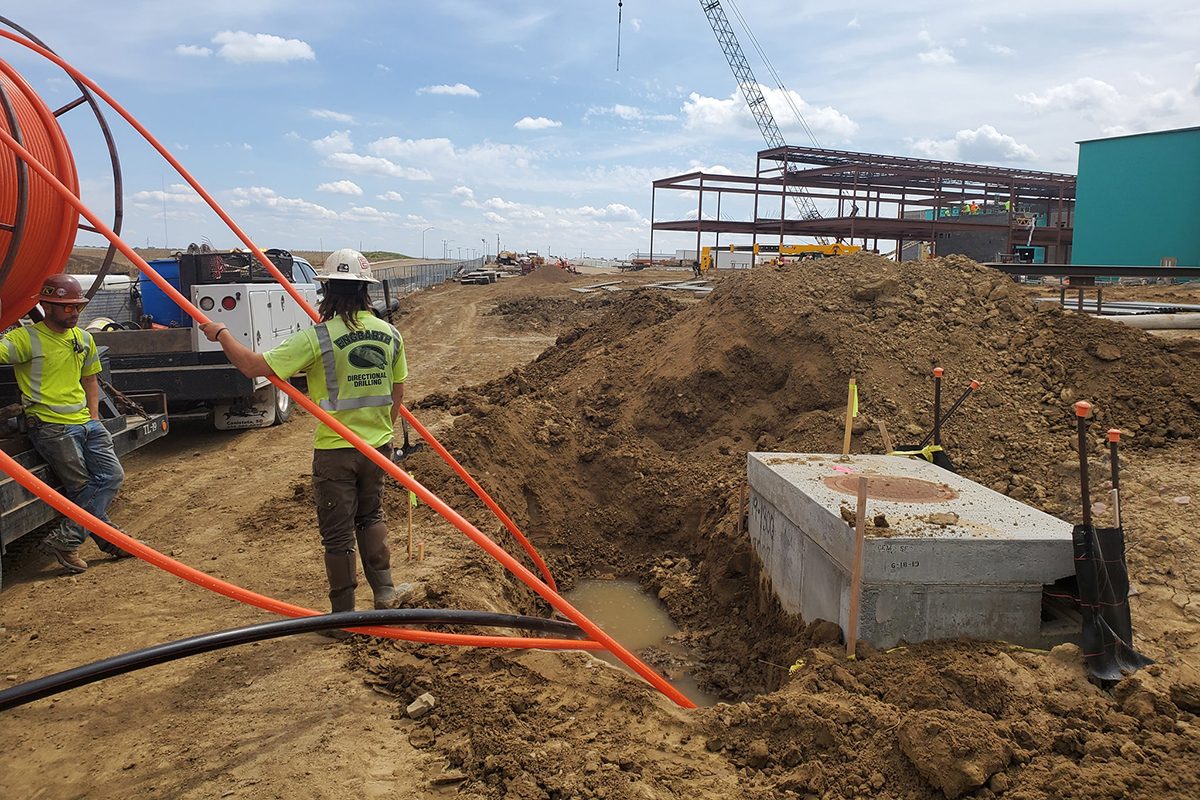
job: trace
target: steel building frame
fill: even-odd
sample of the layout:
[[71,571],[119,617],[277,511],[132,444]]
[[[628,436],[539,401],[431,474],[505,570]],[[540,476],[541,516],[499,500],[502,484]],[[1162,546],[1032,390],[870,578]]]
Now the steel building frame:
[[[655,231],[695,232],[698,254],[704,233],[715,234],[718,248],[721,233],[747,235],[757,244],[760,238],[783,244],[785,237],[829,237],[849,244],[860,240],[865,250],[878,250],[880,240],[895,241],[897,258],[907,242],[928,242],[936,255],[940,234],[996,233],[1004,236],[1010,254],[1014,245],[1027,243],[1047,248],[1046,261],[1069,262],[1077,179],[1074,175],[973,164],[785,145],[758,152],[755,176],[693,172],[655,180],[652,185],[650,249],[653,253]],[[658,190],[697,192],[696,219],[657,221],[654,215]],[[721,220],[721,199],[726,195],[753,195],[754,209],[752,221]],[[836,215],[789,218],[786,212],[794,197],[836,206]],[[716,194],[716,218],[704,219],[704,195]],[[1049,224],[1019,229],[1020,218],[1036,214]],[[951,214],[973,203],[984,212],[978,215]],[[916,211],[931,211],[929,220],[905,215]]]

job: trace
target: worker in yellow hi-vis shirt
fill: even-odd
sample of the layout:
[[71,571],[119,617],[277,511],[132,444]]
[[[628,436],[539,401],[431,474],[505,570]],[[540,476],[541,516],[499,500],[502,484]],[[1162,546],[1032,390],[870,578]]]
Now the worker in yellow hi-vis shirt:
[[[77,505],[102,520],[108,521],[107,511],[123,482],[124,472],[114,450],[112,437],[100,419],[98,375],[102,369],[94,341],[88,332],[77,327],[80,312],[88,301],[76,279],[64,273],[47,277],[37,298],[45,313],[44,320],[31,326],[17,328],[0,339],[0,363],[12,364],[21,396],[29,440],[62,481],[63,494]],[[85,528],[65,518],[41,546],[69,571],[80,574],[89,565],[77,552],[87,537]],[[129,556],[125,551],[93,535],[101,551],[117,558]]]
[[[277,376],[285,380],[304,371],[311,399],[387,457],[391,457],[394,422],[399,413],[408,368],[402,338],[392,325],[372,315],[367,287],[375,282],[365,256],[351,249],[342,249],[330,255],[317,278],[325,287],[319,310],[322,323],[297,333],[266,353],[257,353],[239,343],[220,322],[200,326],[208,340],[220,343],[229,360],[247,377]],[[356,541],[376,608],[397,608],[413,586],[394,587],[382,503],[385,472],[323,423],[316,430],[312,472],[332,612],[355,611],[355,590],[357,586]]]

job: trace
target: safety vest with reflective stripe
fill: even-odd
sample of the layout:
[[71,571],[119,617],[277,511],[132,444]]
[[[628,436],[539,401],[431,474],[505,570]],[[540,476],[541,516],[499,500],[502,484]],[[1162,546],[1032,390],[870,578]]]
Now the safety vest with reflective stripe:
[[[338,317],[295,334],[279,346],[262,354],[276,376],[287,378],[299,372],[306,372],[309,394],[315,402],[374,447],[390,442],[393,434],[391,414],[392,392],[395,384],[404,382],[408,374],[402,338],[393,326],[364,311],[356,315],[357,328],[350,328]],[[349,448],[350,444],[323,424],[317,427],[314,445],[316,449]]]
[[63,424],[84,424],[90,419],[81,378],[99,373],[101,366],[95,342],[89,332],[77,327],[59,334],[48,328],[43,321],[33,325],[19,328],[0,339],[0,363],[12,363],[26,412],[45,422]]

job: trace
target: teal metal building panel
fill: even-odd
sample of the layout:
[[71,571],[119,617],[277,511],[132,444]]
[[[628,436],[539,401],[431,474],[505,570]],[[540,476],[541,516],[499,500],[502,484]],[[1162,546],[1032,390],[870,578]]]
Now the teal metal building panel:
[[1090,265],[1159,265],[1164,258],[1174,258],[1179,266],[1200,266],[1200,127],[1080,142],[1072,263]]

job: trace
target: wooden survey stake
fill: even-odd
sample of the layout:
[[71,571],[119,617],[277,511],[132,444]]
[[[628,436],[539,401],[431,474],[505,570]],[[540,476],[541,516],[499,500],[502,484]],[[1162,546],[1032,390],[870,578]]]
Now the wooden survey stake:
[[881,419],[878,422],[878,427],[882,438],[884,450],[884,454],[889,454],[893,452],[894,448],[885,421]]
[[867,489],[868,481],[866,477],[858,477],[857,504],[855,523],[855,545],[852,569],[849,606],[846,635],[846,658],[854,658],[857,636],[865,538]]
[[747,485],[742,485],[739,495],[739,500],[737,514],[736,533],[739,538],[743,532],[744,521],[745,517],[748,491]]
[[846,410],[842,454],[844,456],[848,456],[850,448],[853,420],[857,398],[856,378],[851,377],[849,383],[847,406]]
[[411,561],[414,557],[413,546],[413,519],[414,511],[412,503],[410,501],[408,504],[407,529],[407,560]]

